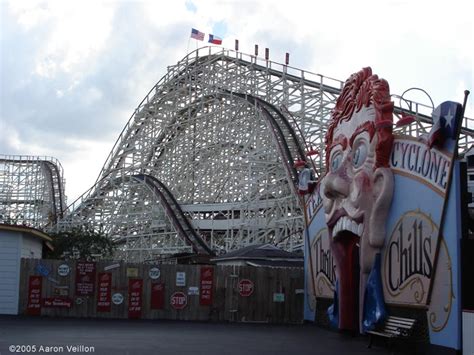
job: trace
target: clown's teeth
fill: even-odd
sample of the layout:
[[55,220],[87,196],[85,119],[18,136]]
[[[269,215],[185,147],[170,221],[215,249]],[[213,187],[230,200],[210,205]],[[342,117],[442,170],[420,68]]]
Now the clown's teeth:
[[353,232],[355,234],[357,234],[358,226],[357,228],[357,223],[355,221],[351,221],[350,229],[352,233]]
[[344,230],[349,231],[361,237],[363,229],[363,225],[359,224],[345,216],[339,219],[336,224],[333,228],[333,233],[331,235],[336,236],[339,232]]

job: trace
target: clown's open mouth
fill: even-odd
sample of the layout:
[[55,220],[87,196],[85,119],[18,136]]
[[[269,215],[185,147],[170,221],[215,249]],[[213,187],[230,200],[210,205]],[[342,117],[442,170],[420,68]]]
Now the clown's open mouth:
[[339,238],[342,231],[350,232],[359,237],[361,237],[363,232],[364,227],[363,220],[363,215],[359,215],[354,218],[349,217],[347,213],[344,209],[339,209],[333,213],[331,218],[327,222],[328,227],[331,232],[332,238]]
[[359,302],[359,243],[362,236],[364,227],[363,220],[363,214],[354,219],[348,216],[347,212],[343,209],[340,209],[335,212],[327,223],[332,239],[332,251],[338,266],[338,285],[339,299],[338,304],[339,308],[338,325],[340,329],[354,330],[358,328],[359,316],[358,306]]
[[358,223],[352,220],[348,217],[341,217],[337,222],[333,228],[332,234],[333,238],[337,238],[341,231],[348,231],[360,237],[362,235],[363,229],[363,225],[362,223]]

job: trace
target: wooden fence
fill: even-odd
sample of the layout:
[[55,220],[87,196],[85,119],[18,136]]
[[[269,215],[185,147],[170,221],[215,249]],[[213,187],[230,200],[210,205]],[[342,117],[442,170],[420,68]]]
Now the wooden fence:
[[129,264],[122,262],[93,262],[28,259],[22,259],[21,268],[19,310],[21,314],[52,316],[105,318],[127,318],[232,321],[244,321],[290,323],[301,323],[303,318],[304,286],[303,268],[260,268],[244,266],[167,265]]

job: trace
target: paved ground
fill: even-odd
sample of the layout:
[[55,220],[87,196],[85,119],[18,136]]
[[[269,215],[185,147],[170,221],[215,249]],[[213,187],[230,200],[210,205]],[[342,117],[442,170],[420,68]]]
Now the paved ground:
[[[382,345],[367,350],[367,337],[354,337],[323,329],[310,324],[300,325],[282,325],[227,323],[211,323],[155,320],[151,321],[143,320],[110,320],[0,316],[0,355],[4,355],[16,353],[25,354],[35,353],[78,354],[92,353],[97,354],[141,354],[174,355],[178,354],[227,355],[268,355],[291,354],[300,355],[309,354],[313,355],[338,354],[363,354],[376,355],[389,353]],[[17,346],[12,353],[9,349],[12,346]]]

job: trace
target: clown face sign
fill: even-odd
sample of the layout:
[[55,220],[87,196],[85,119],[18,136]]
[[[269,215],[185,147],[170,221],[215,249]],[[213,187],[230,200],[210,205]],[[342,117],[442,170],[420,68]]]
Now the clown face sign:
[[335,265],[337,284],[336,288],[338,304],[333,308],[339,311],[332,314],[332,320],[341,329],[359,329],[359,319],[358,314],[362,314],[368,276],[373,269],[376,255],[380,253],[385,237],[385,221],[391,202],[393,191],[393,175],[388,162],[393,141],[392,128],[392,118],[393,104],[390,100],[389,88],[387,82],[372,74],[370,68],[366,68],[351,77],[346,84],[333,112],[332,119],[326,138],[326,165],[327,173],[322,180],[319,189],[327,228],[330,247]]
[[[449,314],[441,314],[438,308],[430,304],[435,278],[442,280],[447,267],[437,267],[437,254],[450,259],[448,243],[442,241],[440,222],[452,171],[456,125],[460,120],[460,104],[445,102],[434,111],[434,127],[426,138],[395,135],[392,130],[394,105],[391,100],[388,82],[371,73],[371,68],[365,68],[350,77],[345,83],[332,114],[326,136],[326,173],[319,182],[315,190],[305,201],[309,221],[306,227],[305,264],[306,280],[305,319],[314,320],[318,302],[332,305],[324,311],[333,326],[340,329],[366,331],[372,329],[386,318],[390,305],[436,309],[433,319],[442,319],[448,322]],[[451,304],[447,297],[455,297],[450,293],[437,293],[436,302]],[[442,294],[450,295],[438,301]],[[448,279],[453,280],[454,276],[450,274]],[[437,281],[439,286],[445,281]]]

